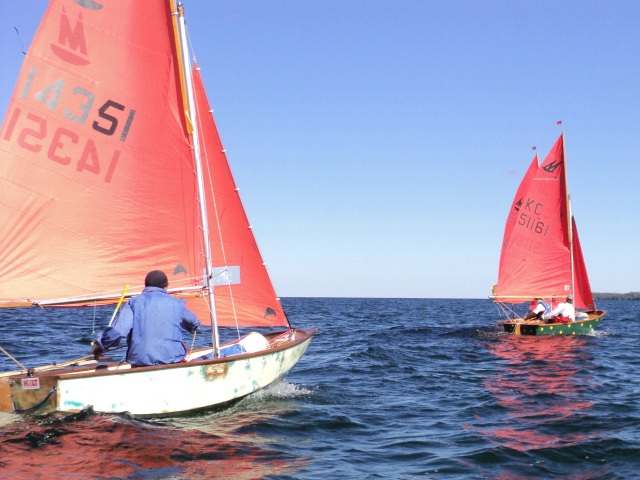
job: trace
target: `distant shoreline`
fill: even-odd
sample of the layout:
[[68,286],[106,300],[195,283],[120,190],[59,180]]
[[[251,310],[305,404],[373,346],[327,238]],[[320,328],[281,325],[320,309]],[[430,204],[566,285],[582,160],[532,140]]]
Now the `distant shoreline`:
[[618,293],[597,293],[593,293],[594,298],[601,300],[635,300],[640,299],[640,292]]
[[[379,297],[353,296],[355,297],[343,296],[289,296],[285,295],[280,298],[293,299],[320,299],[367,300],[443,300],[447,301],[456,300],[492,300],[488,297],[481,298],[479,297],[386,297],[388,296]],[[618,293],[597,293],[593,292],[593,297],[598,300],[640,300],[640,292]]]

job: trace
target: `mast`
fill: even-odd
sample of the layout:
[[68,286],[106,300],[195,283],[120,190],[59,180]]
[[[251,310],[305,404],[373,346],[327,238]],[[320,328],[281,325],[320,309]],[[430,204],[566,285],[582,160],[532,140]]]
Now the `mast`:
[[205,287],[207,291],[210,309],[210,314],[212,329],[212,341],[213,353],[215,357],[219,357],[219,338],[213,286],[213,270],[206,200],[204,186],[198,126],[193,84],[186,32],[186,25],[184,17],[184,7],[180,2],[177,9],[178,21],[178,52],[181,57],[182,77],[183,85],[186,90],[187,104],[187,124],[191,131],[194,164],[195,168],[197,187],[205,260]]
[[565,189],[567,209],[567,227],[569,247],[570,257],[571,280],[570,293],[573,297],[575,294],[575,279],[574,256],[573,234],[572,223],[572,216],[571,201],[568,186],[568,177],[566,156],[564,130],[561,135],[562,139],[563,166],[564,170]]

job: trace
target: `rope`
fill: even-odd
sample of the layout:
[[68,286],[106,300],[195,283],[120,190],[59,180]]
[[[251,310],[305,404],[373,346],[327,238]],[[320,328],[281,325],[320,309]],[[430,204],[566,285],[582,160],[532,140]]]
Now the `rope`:
[[32,369],[35,373],[50,370],[58,369],[73,366],[79,366],[81,362],[89,360],[94,358],[93,354],[72,360],[58,364],[55,363],[47,366],[39,367]]
[[510,308],[511,312],[508,311],[506,306],[502,303],[496,303],[497,307],[499,311],[501,310],[503,315],[509,320],[511,319],[510,313],[515,313],[512,308],[511,310]]
[[0,345],[0,351],[1,351],[17,364],[19,366],[24,370],[28,370],[27,368],[11,355],[3,348]]

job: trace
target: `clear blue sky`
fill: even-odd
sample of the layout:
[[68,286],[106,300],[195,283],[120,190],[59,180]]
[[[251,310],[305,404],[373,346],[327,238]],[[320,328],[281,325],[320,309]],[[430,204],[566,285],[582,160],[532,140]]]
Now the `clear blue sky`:
[[[438,297],[485,298],[496,278],[504,222],[519,180],[533,157],[532,146],[544,157],[564,128],[571,197],[593,290],[617,292],[640,291],[639,204],[640,161],[640,4],[636,1],[544,0],[530,1],[351,0],[191,1],[185,1],[188,26],[219,128],[250,219],[277,290],[281,296]],[[23,55],[14,27],[27,48],[47,2],[31,0],[24,2],[3,2],[0,35],[3,74],[0,83],[0,111],[5,112]]]

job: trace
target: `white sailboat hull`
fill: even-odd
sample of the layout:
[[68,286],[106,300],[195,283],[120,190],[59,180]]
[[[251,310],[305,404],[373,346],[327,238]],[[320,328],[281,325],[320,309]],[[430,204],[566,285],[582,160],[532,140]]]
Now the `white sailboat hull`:
[[232,402],[265,387],[286,374],[298,361],[307,349],[315,330],[293,330],[293,338],[267,350],[224,358],[159,366],[131,368],[128,364],[114,364],[68,371],[37,372],[31,379],[38,379],[41,389],[40,395],[27,397],[20,386],[21,378],[14,376],[11,391],[14,405],[21,410],[75,412],[91,406],[95,411],[109,413],[128,412],[137,416],[160,416],[199,410]]

